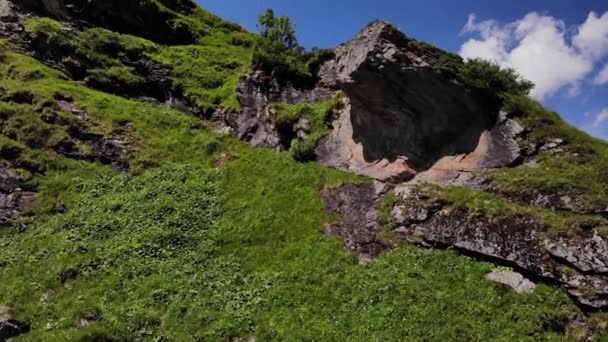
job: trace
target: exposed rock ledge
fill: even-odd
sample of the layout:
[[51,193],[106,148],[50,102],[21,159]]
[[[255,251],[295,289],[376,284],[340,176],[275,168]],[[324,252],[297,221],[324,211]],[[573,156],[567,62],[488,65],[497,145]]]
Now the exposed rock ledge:
[[[413,185],[399,185],[396,190],[399,198],[392,211],[396,236],[403,240],[429,246],[454,248],[464,253],[516,268],[530,278],[556,284],[565,289],[583,306],[596,309],[608,309],[608,239],[595,229],[590,229],[574,237],[555,237],[546,233],[549,228],[532,217],[524,215],[511,215],[507,217],[492,217],[479,212],[449,205],[444,201],[432,199],[416,190]],[[388,189],[381,183],[349,184],[340,188],[324,189],[322,195],[328,213],[338,214],[341,220],[328,226],[327,231],[343,238],[348,249],[369,256],[375,256],[391,245],[381,237],[378,219],[378,208],[384,194]]]

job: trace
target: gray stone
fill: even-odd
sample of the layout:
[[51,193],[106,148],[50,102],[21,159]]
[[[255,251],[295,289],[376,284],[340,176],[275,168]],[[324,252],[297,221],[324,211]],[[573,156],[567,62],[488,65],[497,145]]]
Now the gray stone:
[[608,241],[594,230],[593,231],[584,233],[583,235],[572,238],[558,238],[544,241],[544,247],[553,256],[566,261],[579,270],[583,272],[608,273]]
[[25,184],[22,183],[17,174],[6,168],[0,166],[0,227],[8,225],[14,222],[36,197],[36,193],[32,191],[24,190]]
[[325,225],[325,234],[340,236],[344,241],[346,248],[356,253],[364,258],[377,256],[390,247],[388,243],[379,238],[378,208],[383,197],[391,188],[385,184],[378,181],[364,184],[348,184],[338,188],[327,187],[322,190],[322,196],[325,206],[326,213],[336,215],[341,218],[339,222],[333,222]]
[[481,213],[458,207],[436,207],[442,203],[414,192],[403,196],[396,206],[404,208],[403,212],[412,213],[427,211],[428,217],[423,221],[405,219],[396,232],[404,239],[418,241],[425,246],[432,245],[453,247],[475,256],[508,265],[514,265],[542,279],[549,279],[560,285],[582,304],[594,308],[608,308],[608,276],[607,272],[608,258],[608,247],[605,239],[595,231],[590,231],[583,235],[550,239],[544,238],[547,227],[535,218],[524,214],[512,214],[507,216],[489,217]]
[[281,84],[278,79],[261,71],[256,71],[248,75],[243,76],[240,80],[237,87],[238,97],[242,111],[227,118],[228,123],[236,132],[238,138],[256,147],[267,147],[280,150],[289,148],[292,137],[286,138],[281,137],[274,124],[270,110],[270,104],[278,102],[285,102],[289,103],[325,100],[333,96],[333,91],[308,84]]
[[5,341],[10,338],[18,336],[25,333],[29,332],[29,325],[23,322],[14,319],[11,313],[11,309],[4,306],[0,308],[0,341]]
[[298,120],[298,122],[294,125],[293,130],[295,133],[297,138],[304,140],[307,138],[311,131],[311,127],[310,122],[305,118],[303,117]]
[[8,0],[0,0],[0,18],[4,18],[9,17],[13,15],[13,12],[11,3],[8,2]]
[[515,292],[520,293],[529,293],[533,291],[537,287],[534,283],[527,279],[523,277],[520,273],[509,271],[494,271],[486,275],[486,278],[491,281],[506,285],[512,288]]

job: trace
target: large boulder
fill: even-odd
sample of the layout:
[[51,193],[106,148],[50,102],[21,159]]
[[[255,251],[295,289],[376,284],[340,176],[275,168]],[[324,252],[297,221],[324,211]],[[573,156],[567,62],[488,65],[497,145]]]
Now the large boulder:
[[453,64],[445,63],[445,58],[458,65],[463,61],[458,57],[407,37],[391,24],[381,21],[374,21],[350,41],[337,47],[332,57],[322,62],[305,83],[296,77],[283,79],[263,71],[256,71],[241,78],[238,88],[242,111],[229,122],[240,138],[254,146],[288,149],[291,141],[283,141],[273,121],[270,104],[274,102],[302,102],[325,100],[341,90],[344,95],[344,105],[329,125],[332,133],[319,141],[314,152],[317,161],[324,165],[362,174],[381,181],[407,181],[420,174],[423,179],[438,180],[452,177],[460,172],[499,167],[511,164],[520,157],[520,149],[515,140],[522,128],[499,111],[500,101],[486,90],[468,87],[459,82]]
[[382,180],[402,181],[411,179],[420,172],[433,168],[443,171],[454,170],[470,170],[508,165],[518,157],[518,149],[513,137],[519,132],[513,122],[499,115],[498,103],[494,97],[481,90],[468,88],[458,83],[453,74],[442,68],[436,56],[437,50],[427,51],[421,43],[407,37],[391,24],[376,20],[350,41],[335,48],[335,58],[322,64],[319,72],[320,82],[343,90],[348,99],[348,103],[335,123],[333,133],[318,146],[316,153],[319,161],[323,164],[348,170]]

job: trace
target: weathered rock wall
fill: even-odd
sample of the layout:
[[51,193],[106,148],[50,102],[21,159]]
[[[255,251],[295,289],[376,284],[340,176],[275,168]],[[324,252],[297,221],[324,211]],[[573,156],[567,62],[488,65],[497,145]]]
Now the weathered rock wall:
[[[445,200],[430,197],[417,189],[415,185],[401,185],[394,189],[398,198],[392,209],[392,228],[397,238],[426,246],[456,249],[466,254],[515,268],[533,279],[559,285],[583,306],[595,309],[604,309],[608,307],[608,239],[595,228],[590,228],[579,234],[568,236],[556,236],[548,233],[549,227],[530,215],[520,214],[497,216],[451,205]],[[367,256],[376,256],[391,246],[380,233],[379,210],[383,195],[390,189],[381,183],[349,184],[339,188],[323,189],[322,194],[327,214],[337,214],[341,219],[326,226],[326,233],[341,236],[349,250]]]
[[242,108],[241,113],[236,113],[228,118],[229,125],[234,128],[239,139],[247,142],[251,145],[257,147],[267,147],[280,150],[289,148],[289,146],[283,146],[277,130],[272,119],[270,104],[277,102],[285,102],[290,103],[320,101],[329,99],[334,95],[335,91],[329,87],[317,84],[314,79],[297,82],[281,80],[262,71],[258,71],[241,78],[238,85],[238,98]]

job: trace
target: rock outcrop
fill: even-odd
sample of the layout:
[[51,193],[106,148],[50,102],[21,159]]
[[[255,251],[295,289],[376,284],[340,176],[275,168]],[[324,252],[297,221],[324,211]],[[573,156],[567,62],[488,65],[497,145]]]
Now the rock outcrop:
[[267,147],[280,150],[289,149],[288,142],[283,142],[277,129],[273,122],[270,105],[274,102],[285,102],[290,103],[320,101],[330,99],[335,91],[326,86],[315,83],[313,79],[299,80],[281,80],[263,71],[257,71],[241,78],[238,85],[238,97],[243,111],[227,117],[228,124],[236,131],[238,138],[256,147]]
[[346,104],[331,124],[332,133],[320,141],[315,150],[316,160],[322,164],[368,176],[379,180],[395,182],[409,180],[424,171],[434,170],[423,177],[442,178],[453,177],[456,172],[507,166],[519,158],[520,150],[514,139],[522,129],[498,110],[499,104],[495,97],[482,90],[461,85],[452,72],[440,66],[436,52],[425,50],[418,41],[409,38],[389,23],[376,20],[349,42],[337,47],[333,57],[322,63],[306,86],[290,83],[282,84],[275,78],[259,71],[242,78],[239,87],[239,97],[243,110],[232,125],[236,130],[239,138],[255,146],[265,146],[275,148],[290,148],[281,145],[277,129],[273,124],[268,104],[274,102],[295,102],[324,100],[340,89],[344,93]]
[[349,250],[366,257],[375,257],[388,248],[389,244],[378,237],[379,221],[378,207],[383,197],[391,188],[382,182],[374,182],[360,185],[349,184],[339,188],[326,188],[322,190],[322,197],[325,203],[325,209],[328,214],[337,215],[341,219],[325,225],[325,234],[338,236],[343,239],[346,246]]
[[[554,237],[548,233],[549,227],[530,216],[522,214],[494,217],[468,209],[435,203],[427,198],[405,187],[401,194],[402,198],[396,208],[399,218],[395,232],[405,239],[433,245],[454,247],[466,253],[516,267],[532,277],[559,284],[582,304],[589,307],[598,308],[608,307],[608,278],[605,267],[607,261],[605,255],[608,241],[594,228],[583,234],[570,237]],[[419,216],[410,213],[425,212],[423,221]]]
[[36,197],[36,192],[34,192],[32,188],[23,183],[23,182],[16,173],[4,167],[0,166],[0,227],[8,225],[14,222],[17,218]]
[[[447,201],[431,197],[419,191],[416,185],[401,185],[394,189],[399,197],[392,209],[393,231],[399,239],[429,247],[453,248],[472,256],[514,268],[529,278],[561,286],[585,307],[600,309],[608,307],[608,238],[596,228],[591,228],[581,234],[569,236],[555,236],[548,233],[551,228],[530,215],[522,214],[512,214],[505,216],[493,216],[486,213],[452,205]],[[382,183],[349,184],[339,188],[322,190],[322,195],[328,213],[336,214],[341,218],[330,225],[328,231],[343,238],[348,249],[354,252],[375,256],[390,246],[386,244],[381,235],[378,216],[382,193],[373,189],[384,189]],[[369,250],[369,246],[382,247]]]
[[316,151],[319,161],[323,164],[348,170],[382,180],[399,181],[409,180],[422,171],[432,169],[438,172],[469,170],[498,167],[510,164],[518,157],[519,151],[513,137],[520,132],[515,123],[499,114],[496,100],[481,90],[468,88],[458,83],[454,77],[438,66],[434,56],[426,54],[417,41],[407,37],[389,23],[378,21],[371,24],[351,41],[338,47],[335,52],[336,57],[321,66],[319,74],[321,81],[339,88],[347,95],[349,102],[335,124],[333,133],[319,145]]

